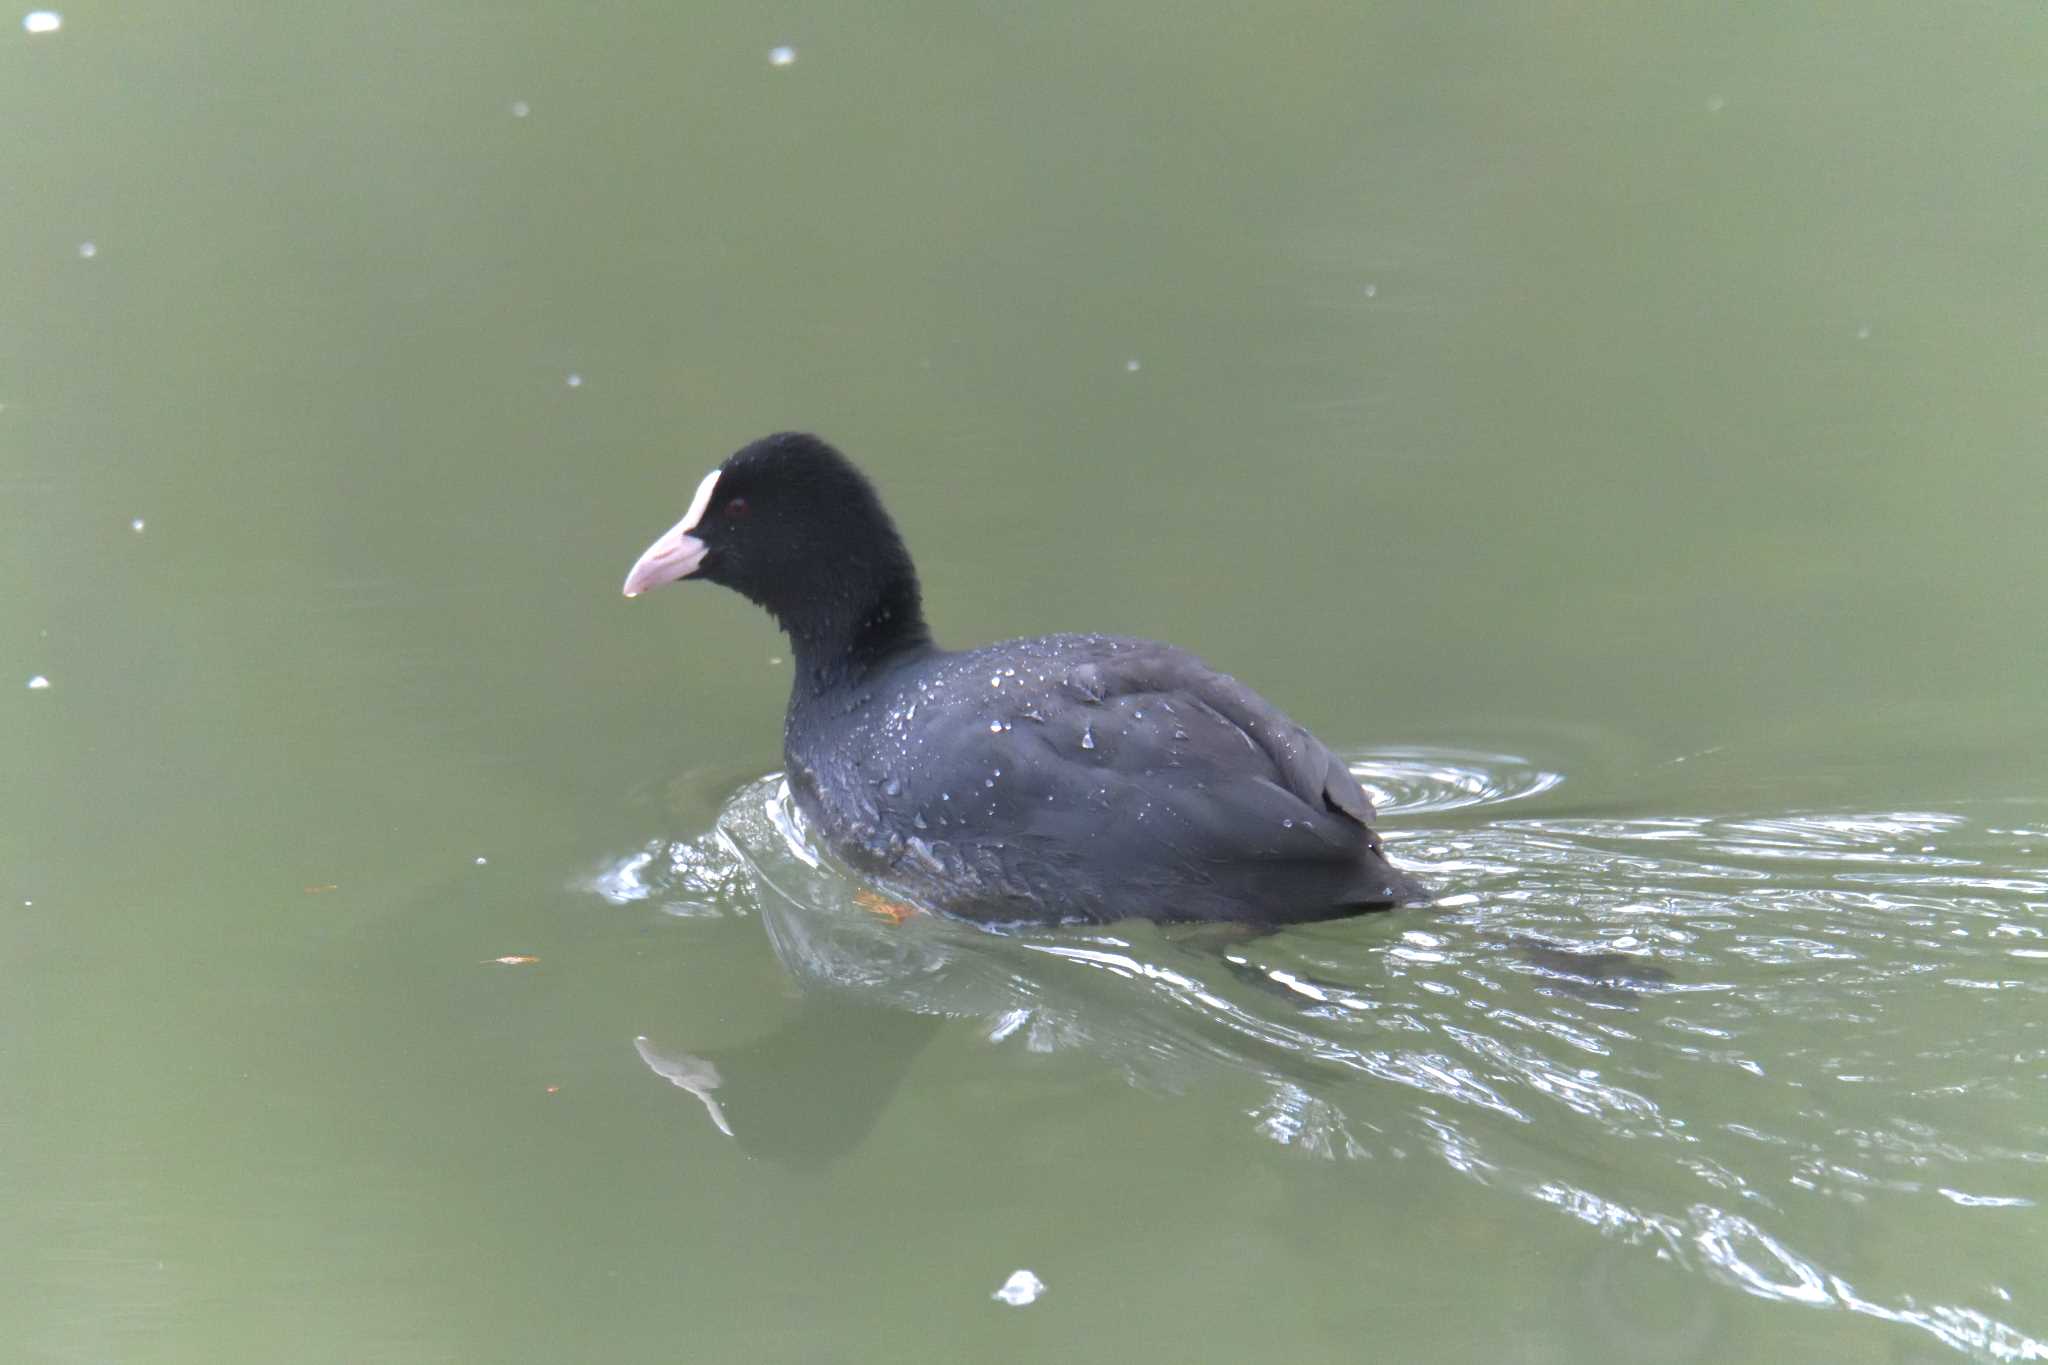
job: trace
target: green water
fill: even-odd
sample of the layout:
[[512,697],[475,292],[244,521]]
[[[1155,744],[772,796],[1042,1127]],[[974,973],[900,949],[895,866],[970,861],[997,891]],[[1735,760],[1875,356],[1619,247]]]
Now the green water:
[[[2048,797],[2041,509],[2048,505],[2048,14],[2016,2],[1964,8],[1281,7],[65,6],[57,33],[0,28],[0,754],[0,1340],[25,1361],[551,1361],[2038,1359],[2047,1353]],[[823,431],[873,470],[918,557],[943,641],[1088,628],[1170,638],[1248,680],[1347,755],[1383,799],[1390,850],[1444,893],[1440,908],[1230,945],[1145,928],[1007,936],[864,916],[775,798],[786,650],[744,602],[701,587],[620,601],[623,571],[728,449],[785,426]],[[732,1136],[635,1051],[643,1034],[660,1056],[712,1059]],[[988,1297],[1019,1267],[1049,1287],[1022,1309]],[[1593,949],[1663,975],[1573,975]]]

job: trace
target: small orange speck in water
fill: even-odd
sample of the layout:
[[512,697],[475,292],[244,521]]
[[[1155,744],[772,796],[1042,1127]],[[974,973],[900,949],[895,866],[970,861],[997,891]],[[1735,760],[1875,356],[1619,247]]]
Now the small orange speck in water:
[[868,890],[860,890],[855,893],[855,901],[861,908],[888,920],[893,924],[900,925],[906,920],[920,913],[917,907],[894,901]]
[[528,965],[537,963],[541,960],[535,955],[507,955],[483,960],[484,965]]

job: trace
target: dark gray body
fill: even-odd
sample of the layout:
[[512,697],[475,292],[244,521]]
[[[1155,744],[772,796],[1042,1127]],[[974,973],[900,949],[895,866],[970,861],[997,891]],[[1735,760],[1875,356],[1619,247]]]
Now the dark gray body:
[[1181,650],[1149,641],[1093,635],[1053,635],[951,654],[925,646],[879,663],[855,680],[792,699],[784,750],[795,800],[840,856],[896,893],[930,908],[985,922],[1111,921],[1128,917],[1278,923],[1325,919],[1427,898],[1426,890],[1389,864],[1369,823],[1373,808],[1356,779],[1325,746],[1248,688]]

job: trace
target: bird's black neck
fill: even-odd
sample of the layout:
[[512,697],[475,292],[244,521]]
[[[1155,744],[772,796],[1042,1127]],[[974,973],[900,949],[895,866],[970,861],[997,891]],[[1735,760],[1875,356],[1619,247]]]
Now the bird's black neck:
[[905,555],[897,562],[848,567],[829,584],[820,583],[797,599],[770,608],[793,646],[794,668],[792,708],[860,682],[884,666],[934,648],[923,613],[919,585]]

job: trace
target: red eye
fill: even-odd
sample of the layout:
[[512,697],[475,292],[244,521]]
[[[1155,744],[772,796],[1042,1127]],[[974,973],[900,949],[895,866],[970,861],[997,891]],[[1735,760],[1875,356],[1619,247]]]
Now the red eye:
[[748,515],[749,507],[747,500],[743,497],[734,497],[724,505],[723,512],[724,516],[733,520],[743,519]]

